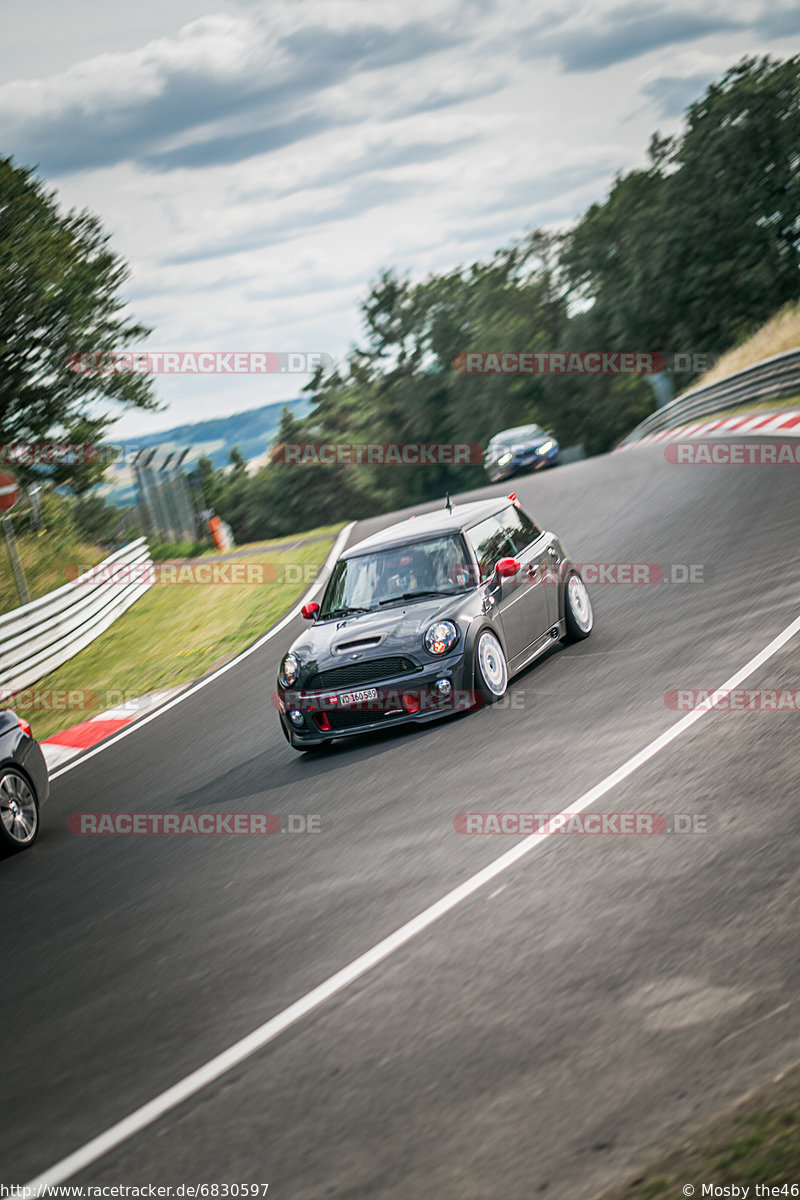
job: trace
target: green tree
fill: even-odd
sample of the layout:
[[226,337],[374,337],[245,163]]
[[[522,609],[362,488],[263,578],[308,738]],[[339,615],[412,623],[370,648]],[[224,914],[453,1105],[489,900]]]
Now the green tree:
[[196,480],[199,485],[205,505],[224,517],[224,510],[227,504],[229,489],[229,482],[225,471],[221,469],[215,469],[211,457],[201,456],[198,460],[195,475]]
[[[120,408],[157,409],[151,379],[143,374],[74,370],[75,355],[118,352],[141,340],[150,330],[126,317],[119,289],[128,276],[128,267],[114,254],[97,218],[88,212],[61,212],[56,199],[30,171],[0,158],[0,442],[43,441],[97,442],[118,414],[106,407],[109,401]],[[82,491],[98,480],[102,470],[101,462],[86,465],[54,466],[49,478]],[[36,468],[20,466],[18,473],[23,480],[38,473]]]
[[596,348],[715,354],[726,350],[800,293],[800,57],[785,61],[745,59],[730,70],[688,109],[686,130],[679,138],[651,140],[649,167],[618,178],[604,203],[592,205],[565,241],[561,264],[573,301],[591,306],[583,325],[598,341]]
[[112,542],[120,526],[123,510],[109,503],[97,493],[79,496],[75,501],[72,510],[72,519],[77,530],[87,541],[100,544]]

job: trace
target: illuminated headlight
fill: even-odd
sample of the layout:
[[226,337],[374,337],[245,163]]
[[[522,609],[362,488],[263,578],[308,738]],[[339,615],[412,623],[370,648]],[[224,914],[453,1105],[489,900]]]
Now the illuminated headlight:
[[497,460],[497,465],[502,466],[512,461],[513,455],[509,452],[504,452]]
[[300,664],[296,655],[290,652],[285,657],[281,666],[279,681],[282,686],[287,687],[293,685],[298,676],[300,668]]
[[427,650],[436,655],[443,655],[451,649],[457,640],[458,634],[455,624],[451,621],[441,621],[434,624],[428,629],[424,637],[424,644]]
[[538,447],[535,452],[539,455],[543,455],[547,453],[555,447],[554,441],[548,440]]

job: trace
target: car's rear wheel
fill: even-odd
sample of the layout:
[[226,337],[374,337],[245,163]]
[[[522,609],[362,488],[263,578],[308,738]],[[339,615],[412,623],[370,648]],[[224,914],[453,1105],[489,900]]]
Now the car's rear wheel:
[[25,775],[14,766],[9,765],[0,769],[0,846],[7,851],[14,851],[26,848],[35,841],[39,828],[39,810],[37,797],[33,787]]
[[503,648],[494,633],[485,629],[478,637],[475,654],[475,677],[477,690],[485,702],[490,704],[495,702],[505,694],[508,684],[508,668]]
[[585,585],[578,572],[572,571],[566,580],[564,594],[566,633],[563,641],[577,641],[588,637],[593,627],[593,612],[591,602]]

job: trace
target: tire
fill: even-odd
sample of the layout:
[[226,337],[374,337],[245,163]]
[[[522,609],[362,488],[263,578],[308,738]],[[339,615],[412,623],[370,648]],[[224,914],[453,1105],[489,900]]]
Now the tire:
[[15,852],[29,847],[36,839],[39,829],[39,805],[34,787],[25,775],[12,764],[0,768],[0,847],[7,852]]
[[479,634],[475,648],[475,677],[476,689],[486,704],[496,703],[505,693],[508,686],[508,667],[503,649],[495,634],[489,629],[485,629]]
[[567,642],[576,642],[589,636],[593,627],[593,612],[591,602],[585,585],[579,574],[575,571],[571,571],[564,586],[564,605],[566,633],[562,641]]

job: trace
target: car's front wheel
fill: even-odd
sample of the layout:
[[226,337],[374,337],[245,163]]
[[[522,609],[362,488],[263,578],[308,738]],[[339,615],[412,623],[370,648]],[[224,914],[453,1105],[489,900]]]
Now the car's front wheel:
[[35,841],[39,828],[39,811],[36,793],[29,781],[16,767],[8,765],[0,769],[0,846],[7,851],[17,851],[28,847]]
[[585,585],[578,572],[572,571],[566,580],[564,597],[566,632],[563,641],[576,641],[588,637],[593,627],[593,612],[591,602]]
[[508,668],[503,648],[494,633],[485,629],[478,637],[475,654],[475,676],[477,691],[486,703],[494,703],[505,694],[508,684]]

